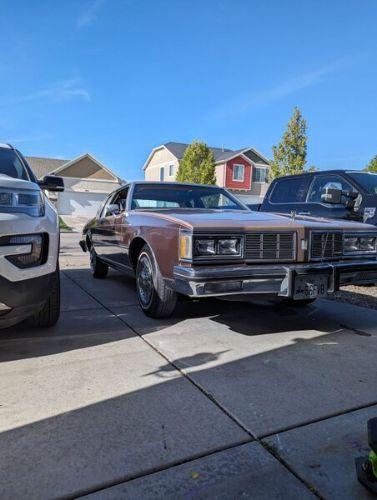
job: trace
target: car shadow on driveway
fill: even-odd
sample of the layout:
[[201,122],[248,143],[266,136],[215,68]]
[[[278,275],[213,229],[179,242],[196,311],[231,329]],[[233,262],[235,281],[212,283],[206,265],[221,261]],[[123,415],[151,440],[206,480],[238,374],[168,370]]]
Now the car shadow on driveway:
[[[30,423],[14,426],[8,409],[8,430],[4,419],[0,436],[0,480],[6,498],[49,498],[59,496],[75,496],[150,473],[252,439],[226,415],[230,414],[253,434],[262,437],[371,402],[375,396],[376,374],[366,384],[365,366],[372,366],[376,337],[351,337],[351,345],[345,350],[342,345],[342,334],[335,333],[309,339],[295,338],[282,347],[265,346],[264,351],[251,355],[239,353],[237,359],[226,360],[231,349],[211,353],[204,351],[196,355],[174,358],[173,362],[195,382],[195,387],[177,371],[169,368],[169,377],[160,377],[170,363],[161,363],[162,358],[137,338],[131,338],[132,348],[127,347],[126,343],[106,347],[108,359],[105,352],[94,358],[87,353],[69,363],[54,363],[53,359],[43,366],[33,365],[33,370],[41,370],[39,385],[45,377],[43,392],[38,385],[30,396],[27,391],[27,374],[19,373],[20,383],[25,380],[25,401],[18,401],[20,419],[24,418],[29,405],[47,415],[43,418],[34,418]],[[353,469],[351,449],[339,467],[340,476],[346,469],[349,483],[357,483],[350,473]],[[236,470],[232,470],[222,479],[225,487],[230,476],[238,475]],[[351,352],[356,340],[363,343],[362,348]],[[204,395],[197,387],[202,387],[210,397]],[[226,414],[218,407],[226,408]]]

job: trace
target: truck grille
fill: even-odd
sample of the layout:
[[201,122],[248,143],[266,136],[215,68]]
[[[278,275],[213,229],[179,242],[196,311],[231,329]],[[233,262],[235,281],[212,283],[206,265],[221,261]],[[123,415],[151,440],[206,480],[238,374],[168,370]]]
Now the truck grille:
[[330,259],[339,257],[343,255],[343,237],[342,233],[336,232],[316,232],[311,234],[311,258],[314,259]]
[[295,247],[295,233],[290,232],[288,233],[254,233],[246,235],[245,252],[245,260],[251,260],[291,261],[295,259],[296,248]]

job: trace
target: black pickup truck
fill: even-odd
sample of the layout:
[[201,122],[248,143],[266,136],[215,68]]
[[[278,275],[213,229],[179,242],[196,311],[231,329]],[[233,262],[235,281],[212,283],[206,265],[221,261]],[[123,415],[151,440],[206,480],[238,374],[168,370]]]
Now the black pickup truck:
[[318,217],[335,218],[365,222],[377,225],[377,174],[361,171],[332,170],[328,171],[308,173],[276,178],[271,184],[262,203],[258,205],[247,205],[251,210],[284,214],[292,214]]

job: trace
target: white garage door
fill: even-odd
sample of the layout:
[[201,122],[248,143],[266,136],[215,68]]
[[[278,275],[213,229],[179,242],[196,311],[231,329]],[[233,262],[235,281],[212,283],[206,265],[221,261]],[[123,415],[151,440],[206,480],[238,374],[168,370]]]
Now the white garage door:
[[57,205],[58,213],[62,215],[73,215],[77,216],[90,217],[95,215],[101,203],[107,195],[102,193],[77,192],[69,191],[68,190],[61,193],[59,192]]

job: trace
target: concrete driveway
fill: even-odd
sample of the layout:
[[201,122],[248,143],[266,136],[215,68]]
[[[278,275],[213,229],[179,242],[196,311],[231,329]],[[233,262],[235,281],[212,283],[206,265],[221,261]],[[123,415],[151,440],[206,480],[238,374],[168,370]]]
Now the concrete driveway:
[[308,307],[292,308],[275,302],[242,303],[211,300],[196,303],[181,302],[173,319],[157,321],[146,318],[137,307],[133,281],[114,272],[105,280],[92,280],[87,264],[89,258],[77,248],[79,234],[62,234],[61,260],[63,301],[61,319],[56,327],[43,331],[17,327],[0,332],[0,499],[48,498],[88,496],[94,498],[313,498],[318,497],[344,499],[372,498],[357,482],[354,471],[354,458],[367,452],[366,421],[377,414],[377,311],[324,300]]

